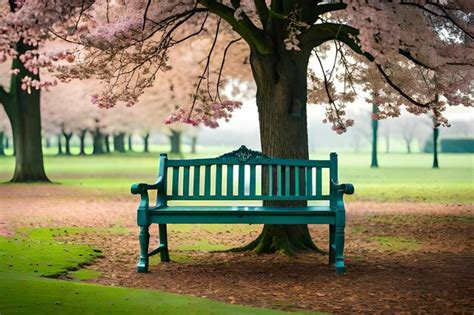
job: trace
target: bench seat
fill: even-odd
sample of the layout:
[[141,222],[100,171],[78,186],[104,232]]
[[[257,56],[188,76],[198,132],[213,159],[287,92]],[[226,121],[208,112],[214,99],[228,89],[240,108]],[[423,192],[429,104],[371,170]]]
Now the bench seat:
[[150,222],[161,224],[170,223],[196,223],[209,224],[213,223],[220,224],[226,223],[259,224],[335,224],[335,211],[333,211],[327,206],[294,207],[282,208],[259,206],[170,206],[170,207],[149,210]]

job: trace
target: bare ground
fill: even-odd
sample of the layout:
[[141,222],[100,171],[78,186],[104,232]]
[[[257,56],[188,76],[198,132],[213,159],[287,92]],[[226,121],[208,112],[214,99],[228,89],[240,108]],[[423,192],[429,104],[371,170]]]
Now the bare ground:
[[[184,244],[193,244],[201,240],[232,247],[244,244],[258,236],[259,226],[239,229],[210,229],[194,226],[187,230],[173,229],[169,233],[171,253],[178,261],[165,264],[153,263],[148,274],[136,274],[135,266],[138,250],[136,238],[135,213],[137,202],[135,197],[117,197],[83,190],[76,190],[58,185],[36,185],[32,186],[0,185],[0,235],[12,234],[18,226],[74,226],[101,227],[122,226],[130,230],[130,234],[102,234],[90,233],[73,236],[69,241],[86,243],[102,249],[105,257],[90,267],[101,272],[103,276],[93,281],[109,285],[159,289],[172,292],[206,297],[230,303],[269,307],[287,310],[315,310],[339,313],[369,312],[432,313],[474,313],[474,252],[473,205],[443,205],[439,204],[348,202],[348,224],[346,231],[346,251],[347,275],[337,277],[327,262],[327,256],[307,252],[291,258],[278,255],[262,255],[173,250]],[[327,245],[327,226],[312,226],[311,232],[317,244],[323,247]]]

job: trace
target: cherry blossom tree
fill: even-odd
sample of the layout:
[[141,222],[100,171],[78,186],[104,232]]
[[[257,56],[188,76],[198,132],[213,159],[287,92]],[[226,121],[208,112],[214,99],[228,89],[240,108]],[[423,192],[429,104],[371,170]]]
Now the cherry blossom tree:
[[[263,153],[277,157],[308,159],[308,143],[306,109],[309,96],[327,99],[327,120],[336,132],[344,132],[354,121],[345,117],[344,107],[356,98],[351,75],[355,69],[375,69],[391,89],[381,92],[375,103],[380,109],[379,117],[397,116],[402,105],[415,114],[431,112],[437,123],[448,124],[441,113],[447,105],[472,105],[473,57],[472,1],[460,0],[379,2],[371,1],[334,2],[289,0],[240,0],[218,1],[209,0],[159,1],[54,1],[55,10],[42,1],[26,0],[11,19],[20,25],[43,31],[36,33],[29,31],[25,38],[41,38],[46,28],[56,36],[86,47],[66,57],[77,60],[73,67],[61,66],[54,69],[60,79],[98,77],[107,83],[104,89],[93,97],[93,103],[103,107],[111,107],[120,101],[132,106],[162,71],[167,71],[175,49],[201,37],[209,39],[208,53],[203,63],[196,63],[202,69],[190,101],[172,113],[167,122],[181,121],[196,125],[218,127],[218,119],[227,119],[241,103],[221,98],[219,88],[223,78],[233,70],[249,69],[257,87],[256,95],[260,126],[260,135]],[[315,248],[306,226],[270,226],[264,226],[262,234],[246,248],[259,252],[282,251],[290,254],[297,250]],[[308,66],[311,56],[323,67],[320,55],[324,54],[328,42],[336,47],[336,65],[345,69],[337,74],[328,69],[322,69],[320,77],[308,75]],[[405,83],[407,71],[398,71],[404,67],[426,78],[425,85]],[[25,88],[48,84],[33,79],[23,81]],[[242,55],[245,62],[238,68],[225,66],[227,61],[241,60]],[[386,93],[399,95],[395,104],[384,97]],[[360,58],[351,63],[350,53]],[[280,205],[267,200],[268,205]],[[401,64],[396,62],[401,58],[405,61]],[[230,54],[237,49],[236,57]]]

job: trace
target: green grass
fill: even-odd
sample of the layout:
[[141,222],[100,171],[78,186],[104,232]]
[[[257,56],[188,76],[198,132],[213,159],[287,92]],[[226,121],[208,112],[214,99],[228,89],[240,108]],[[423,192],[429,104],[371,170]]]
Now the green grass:
[[[282,314],[283,312],[273,310],[232,305],[201,298],[185,296],[157,291],[110,287],[88,284],[83,282],[48,279],[40,276],[55,277],[59,275],[67,275],[76,280],[86,280],[99,276],[98,272],[79,268],[85,264],[89,263],[100,255],[100,251],[87,245],[66,243],[57,239],[69,234],[75,234],[87,232],[88,228],[23,228],[13,237],[0,237],[0,314],[138,314],[181,314],[185,313],[196,314]],[[112,228],[111,231],[121,233],[120,229]],[[104,233],[105,229],[98,232]]]
[[401,252],[412,251],[417,251],[422,248],[422,244],[418,241],[414,239],[402,238],[403,237],[381,236],[371,237],[367,239],[369,240],[377,242],[380,248],[385,251]]
[[14,237],[0,237],[0,273],[8,272],[18,274],[36,274],[39,276],[51,277],[59,275],[65,275],[70,271],[77,270],[83,265],[88,264],[101,255],[100,251],[84,244],[70,244],[59,241],[56,238],[72,233],[78,233],[87,229],[67,228],[38,228],[34,229],[21,229]]
[[15,276],[11,274],[0,274],[1,278],[0,283],[0,314],[12,314],[187,314],[283,314],[283,312],[259,308],[254,308],[235,305],[231,305],[202,298],[189,297],[180,295],[150,290],[109,287],[83,283]]
[[[440,169],[431,169],[431,154],[379,154],[380,169],[373,169],[369,168],[370,154],[339,153],[340,166],[340,182],[352,182],[356,188],[356,194],[347,198],[354,200],[393,201],[448,203],[472,203],[474,199],[474,155],[464,154],[440,154]],[[98,156],[75,157],[59,157],[50,155],[45,157],[45,162],[47,173],[52,180],[67,186],[87,188],[128,197],[131,184],[137,182],[153,182],[157,174],[158,153],[144,154],[130,153]],[[5,181],[9,179],[13,171],[15,160],[11,157],[1,157],[0,162],[0,181]],[[195,156],[184,156],[189,159],[204,156],[213,157],[225,152],[226,148],[218,149],[212,148]],[[328,159],[328,154],[317,154],[310,157]]]

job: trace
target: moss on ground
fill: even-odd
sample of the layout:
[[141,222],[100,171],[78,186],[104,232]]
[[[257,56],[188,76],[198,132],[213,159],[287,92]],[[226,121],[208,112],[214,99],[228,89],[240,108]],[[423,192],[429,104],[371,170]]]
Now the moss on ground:
[[95,259],[101,256],[100,250],[92,248],[91,246],[83,244],[70,244],[57,240],[58,237],[73,233],[79,233],[88,229],[76,228],[47,228],[25,229],[19,230],[14,237],[0,237],[0,272],[5,272],[27,274],[35,274],[46,277],[56,277],[62,275],[66,275],[70,271],[78,270],[83,266],[89,264]]
[[378,236],[374,237],[371,237],[367,239],[377,242],[379,246],[382,250],[389,251],[397,252],[406,251],[416,251],[421,250],[422,246],[421,242],[411,238],[411,239],[407,238],[388,236]]
[[21,276],[15,273],[0,274],[0,293],[0,314],[7,314],[187,314],[284,314],[274,310],[231,305],[202,298],[191,297],[151,290],[121,288],[115,287],[109,287],[78,282],[71,282],[52,279],[45,279]]

